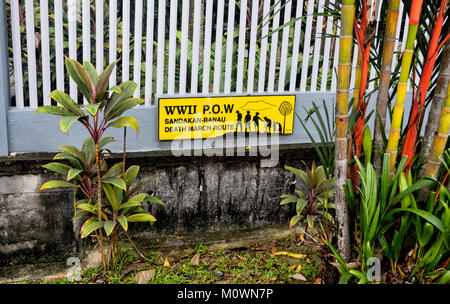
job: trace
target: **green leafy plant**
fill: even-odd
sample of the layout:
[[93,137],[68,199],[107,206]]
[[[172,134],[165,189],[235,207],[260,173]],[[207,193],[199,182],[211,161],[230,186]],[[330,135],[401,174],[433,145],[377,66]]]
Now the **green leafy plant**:
[[290,221],[290,227],[293,227],[301,218],[302,213],[306,214],[307,227],[312,229],[314,225],[314,214],[319,214],[323,216],[326,221],[333,221],[333,217],[328,212],[328,208],[335,208],[334,204],[328,202],[328,200],[334,196],[334,190],[332,186],[334,182],[333,178],[327,179],[324,168],[322,166],[316,167],[314,161],[310,169],[305,163],[306,170],[304,171],[289,166],[285,166],[285,169],[295,174],[304,184],[306,188],[306,192],[296,189],[294,194],[285,194],[281,196],[282,200],[280,205],[291,203],[296,203],[296,214]]
[[[356,277],[360,283],[367,283],[367,262],[370,258],[377,257],[383,252],[390,265],[392,274],[400,273],[404,276],[399,263],[411,264],[413,269],[409,275],[410,279],[418,273],[420,279],[425,274],[430,276],[448,251],[450,224],[448,206],[449,192],[442,186],[439,201],[435,206],[436,192],[431,193],[427,204],[417,203],[415,193],[425,187],[429,187],[437,183],[435,179],[427,178],[414,181],[411,172],[406,177],[403,171],[407,158],[403,157],[394,176],[389,179],[389,169],[390,155],[385,153],[383,161],[382,171],[379,180],[371,163],[367,161],[365,169],[357,157],[354,158],[358,166],[361,183],[361,188],[358,188],[359,193],[354,193],[352,184],[349,179],[344,187],[347,201],[355,221],[355,227],[360,227],[355,232],[357,248],[359,254],[360,270],[350,270],[329,241],[328,244],[339,264],[338,268],[341,273],[341,282],[349,282],[352,277]],[[441,270],[441,278],[446,274]]]
[[[86,62],[82,65],[74,60],[66,57],[65,62],[67,71],[89,103],[84,105],[79,105],[66,93],[56,90],[52,92],[50,96],[59,105],[39,107],[35,112],[61,116],[60,123],[60,130],[66,135],[72,123],[78,121],[86,128],[90,135],[84,142],[81,151],[74,146],[66,145],[58,147],[64,152],[56,154],[53,160],[61,160],[65,162],[53,162],[43,166],[47,169],[66,176],[66,180],[51,180],[42,185],[41,190],[60,187],[70,187],[75,189],[75,198],[78,188],[84,198],[75,203],[75,219],[86,218],[81,229],[81,237],[85,238],[95,232],[101,248],[103,269],[107,269],[107,256],[111,257],[114,265],[118,245],[120,226],[126,234],[129,222],[148,222],[153,224],[156,220],[149,212],[142,208],[142,201],[146,200],[150,202],[162,204],[160,200],[144,193],[140,194],[136,193],[141,187],[152,180],[145,180],[132,187],[139,170],[139,166],[132,166],[125,171],[125,152],[123,161],[109,167],[102,153],[105,146],[115,140],[111,137],[103,137],[104,132],[110,127],[117,128],[131,127],[139,133],[139,125],[134,117],[122,116],[124,112],[143,102],[143,100],[132,97],[137,85],[130,81],[125,82],[108,90],[107,86],[109,77],[117,62],[108,65],[103,72],[99,75],[91,63]],[[109,254],[105,253],[103,242],[103,230],[106,234],[106,238],[110,243]]]

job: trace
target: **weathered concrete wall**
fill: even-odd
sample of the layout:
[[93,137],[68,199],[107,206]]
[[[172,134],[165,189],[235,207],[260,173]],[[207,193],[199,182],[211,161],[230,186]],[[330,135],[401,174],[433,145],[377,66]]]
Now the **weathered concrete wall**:
[[[132,227],[133,234],[142,240],[184,234],[200,235],[212,231],[230,231],[236,229],[261,227],[273,225],[287,224],[294,211],[294,206],[279,206],[280,194],[294,191],[293,174],[283,169],[284,163],[302,168],[301,159],[309,163],[315,154],[311,148],[293,148],[280,151],[280,160],[278,166],[271,168],[261,168],[259,157],[202,157],[144,156],[127,158],[127,166],[136,164],[141,166],[140,179],[156,177],[156,181],[147,185],[142,191],[153,193],[165,203],[166,207],[155,205],[145,206],[158,220],[152,227],[146,224],[139,224]],[[80,242],[78,237],[79,225],[72,222],[73,210],[73,195],[71,191],[52,190],[39,193],[39,188],[45,181],[56,178],[53,174],[45,171],[41,166],[50,160],[19,160],[0,162],[0,266],[22,264],[64,261],[71,256],[83,256],[83,250],[90,241]]]

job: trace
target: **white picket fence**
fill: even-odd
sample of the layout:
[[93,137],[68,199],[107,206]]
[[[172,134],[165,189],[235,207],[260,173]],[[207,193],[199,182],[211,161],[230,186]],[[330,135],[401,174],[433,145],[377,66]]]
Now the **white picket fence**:
[[[73,99],[81,102],[75,83],[68,78],[64,65],[64,55],[79,61],[90,60],[100,72],[106,64],[120,58],[120,62],[110,81],[111,87],[120,81],[133,80],[139,85],[134,96],[144,98],[147,106],[152,104],[154,94],[226,93],[334,91],[336,87],[336,76],[337,56],[339,40],[331,36],[339,36],[338,20],[319,15],[324,12],[325,5],[333,4],[336,0],[243,0],[239,1],[209,0],[147,0],[108,0],[39,0],[10,0],[7,15],[12,44],[11,67],[11,107],[22,108],[52,104],[48,94],[55,89],[69,92]],[[397,48],[401,48],[400,32],[407,32],[408,20],[404,18],[397,28]],[[376,70],[371,69],[371,78],[375,77]],[[370,82],[369,89],[373,89],[374,82]],[[353,65],[356,66],[356,48]],[[403,4],[399,13],[403,16]],[[354,72],[350,81],[354,82]]]

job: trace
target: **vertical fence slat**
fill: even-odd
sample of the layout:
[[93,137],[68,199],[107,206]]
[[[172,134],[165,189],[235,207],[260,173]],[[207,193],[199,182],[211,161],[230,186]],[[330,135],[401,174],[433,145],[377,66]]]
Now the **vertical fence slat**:
[[263,13],[262,24],[261,41],[260,56],[260,60],[258,80],[258,92],[264,92],[266,76],[265,78],[266,71],[267,51],[267,46],[268,36],[267,38],[269,27],[269,22],[268,15],[270,11],[270,0],[264,0]]
[[230,0],[229,3],[227,31],[226,52],[225,77],[224,75],[224,93],[230,93],[231,89],[231,76],[232,72],[233,50],[234,31],[235,9],[235,0]]
[[254,80],[255,71],[256,51],[256,39],[257,33],[258,17],[259,1],[253,0],[252,3],[251,13],[250,42],[248,61],[248,71],[247,92],[253,92]]
[[310,47],[312,27],[313,16],[314,10],[314,0],[308,0],[307,16],[305,34],[304,47],[303,51],[302,64],[301,76],[300,85],[300,91],[305,91],[306,89],[308,74]]
[[[320,91],[326,91],[327,89],[328,78],[329,64],[330,53],[331,43],[332,38],[327,36],[332,34],[333,21],[333,17],[331,16],[327,16],[326,36],[325,38],[324,55],[322,69],[322,78]],[[330,0],[329,4],[330,6],[334,4],[334,0]]]
[[247,0],[240,1],[240,10],[239,29],[238,52],[237,70],[236,83],[236,93],[242,93],[243,89],[244,66],[245,50],[246,28],[247,4]]
[[10,104],[9,67],[8,32],[5,1],[1,1],[0,4],[0,156],[9,156],[8,134],[7,115]]
[[300,40],[301,28],[302,19],[301,19],[303,12],[303,0],[298,0],[297,2],[296,15],[296,19],[299,19],[295,22],[294,33],[292,53],[291,72],[290,79],[290,84],[289,91],[295,91],[296,87],[297,76],[297,72],[299,53]]
[[175,91],[175,80],[176,58],[176,45],[177,23],[177,0],[170,0],[170,13],[169,17],[170,21],[169,30],[169,47],[168,70],[168,93],[172,95]]
[[[109,11],[109,64],[117,60],[117,0],[110,0]],[[116,78],[116,70],[117,70],[116,66],[111,74],[109,82],[109,86],[112,87],[116,84],[117,79]]]
[[[77,60],[77,52],[76,45],[77,47],[76,37],[77,33],[76,32],[76,25],[77,27],[76,17],[77,9],[76,4],[76,0],[69,0],[68,3],[67,20],[68,18],[68,38],[69,54],[69,58]],[[75,82],[71,77],[69,80],[69,93],[73,100],[77,103],[77,87]]]
[[63,32],[63,16],[62,1],[56,1],[54,5],[55,5],[55,44],[56,74],[56,86],[57,90],[64,91],[64,50],[63,45],[64,41]]
[[[91,31],[90,8],[90,0],[83,0],[82,3],[82,35],[83,39],[82,40],[83,50],[82,52],[83,62],[87,61],[91,61]],[[83,98],[83,103],[87,105],[88,102],[86,98]]]
[[337,22],[336,35],[334,39],[335,41],[334,52],[333,59],[331,88],[331,91],[335,91],[336,90],[337,78],[337,70],[339,49],[339,45],[340,25],[340,21],[338,18]]
[[[270,54],[269,73],[268,77],[268,81],[267,92],[274,92],[275,79],[276,60],[277,58],[278,38],[279,33],[276,32],[271,35]],[[279,24],[280,14],[280,2],[282,1],[277,1],[275,5],[271,32],[278,28]]]
[[192,57],[191,80],[191,93],[197,93],[198,89],[198,69],[199,57],[200,35],[200,31],[201,5],[201,0],[197,0],[194,2],[193,31],[193,38]]
[[140,98],[141,78],[141,65],[142,53],[141,55],[142,47],[142,34],[143,4],[143,0],[136,0],[135,5],[135,14],[134,19],[135,17],[134,38],[134,54],[133,80],[137,85],[136,89],[133,95],[136,98]]
[[104,57],[104,38],[103,40],[104,34],[104,25],[103,0],[96,0],[96,5],[95,9],[96,13],[96,19],[95,17],[96,23],[96,68],[99,74],[103,71],[104,65],[103,61]]
[[210,77],[210,70],[211,48],[212,22],[212,18],[213,0],[206,0],[205,25],[204,38],[203,61],[203,66],[202,93],[209,93]]
[[158,38],[157,45],[158,43],[157,52],[157,81],[156,92],[159,94],[163,93],[164,83],[164,73],[165,51],[165,0],[160,0],[158,3]]
[[213,92],[217,94],[220,90],[221,81],[222,67],[222,40],[223,34],[224,12],[224,0],[218,0],[217,5],[217,14],[216,29],[215,50],[214,69]]
[[48,0],[40,0],[40,11],[41,33],[41,41],[42,63],[42,77],[43,99],[43,106],[52,104],[49,96],[51,92],[50,71],[50,59],[49,36],[49,31],[48,8]]
[[130,53],[129,49],[130,43],[130,0],[123,0],[123,14],[122,18],[123,22],[122,37],[122,82],[129,80],[130,72],[129,73]]
[[[182,11],[181,34],[181,41],[180,50],[187,50],[188,46],[188,29],[189,17],[190,1],[183,1]],[[187,57],[188,51],[180,51],[180,66],[179,75],[180,73],[179,80],[179,93],[183,94],[186,93],[186,89],[187,67]]]
[[[287,56],[289,37],[290,26],[286,26],[283,28],[282,35],[281,51],[280,64],[280,68],[278,86],[278,91],[284,91],[285,80],[286,72],[286,68]],[[292,2],[290,1],[286,3],[284,11],[284,25],[285,25],[290,21],[291,13]]]
[[148,0],[147,7],[147,21],[146,28],[147,34],[146,32],[147,37],[146,44],[146,61],[145,66],[146,64],[145,73],[145,105],[148,106],[152,103],[153,69],[153,44],[154,22],[154,18],[149,16],[154,16],[154,0]]
[[90,45],[90,31],[91,31],[90,27],[91,23],[90,18],[90,0],[83,0],[82,3],[82,21],[83,51],[83,62],[86,61],[90,61],[90,54],[91,50]]
[[323,16],[320,15],[324,13],[323,12],[324,0],[319,0],[317,12],[318,12],[316,26],[315,41],[314,45],[313,62],[313,66],[311,82],[311,91],[316,91],[319,72],[319,68],[324,66],[320,64],[320,53],[322,41],[322,32],[323,20]]
[[37,86],[36,63],[36,48],[34,22],[34,6],[32,0],[26,0],[25,5],[25,14],[26,30],[27,52],[28,81],[29,91],[29,95],[30,107],[34,108],[38,108],[37,91]]
[[12,39],[13,57],[14,79],[14,85],[11,87],[14,88],[15,104],[16,108],[23,108],[24,106],[23,86],[22,71],[22,60],[21,56],[22,52],[21,47],[20,31],[19,16],[18,0],[11,0],[10,4],[11,8],[11,25]]

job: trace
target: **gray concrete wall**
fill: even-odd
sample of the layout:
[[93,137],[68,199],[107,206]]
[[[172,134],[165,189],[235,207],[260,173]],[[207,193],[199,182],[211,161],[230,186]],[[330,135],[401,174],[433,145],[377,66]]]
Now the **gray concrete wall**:
[[[301,160],[311,162],[315,154],[311,148],[298,148],[281,149],[279,165],[272,168],[261,168],[259,157],[188,157],[131,155],[127,160],[127,167],[135,163],[141,167],[140,178],[157,177],[156,181],[147,185],[142,191],[153,193],[165,203],[166,207],[157,205],[145,206],[158,220],[151,228],[148,224],[138,224],[130,228],[141,243],[147,241],[151,242],[156,238],[174,239],[178,235],[186,234],[196,236],[197,241],[204,234],[215,231],[227,231],[283,224],[287,226],[290,218],[294,212],[294,206],[279,206],[280,194],[294,191],[293,174],[283,169],[284,164],[302,167]],[[71,256],[83,257],[84,250],[91,242],[78,240],[80,225],[72,222],[73,210],[73,196],[71,191],[49,190],[40,193],[39,188],[45,181],[56,178],[53,174],[44,170],[41,166],[50,161],[45,159],[35,160],[17,160],[0,162],[0,266],[35,263],[64,262]],[[51,158],[50,154],[39,157]]]

